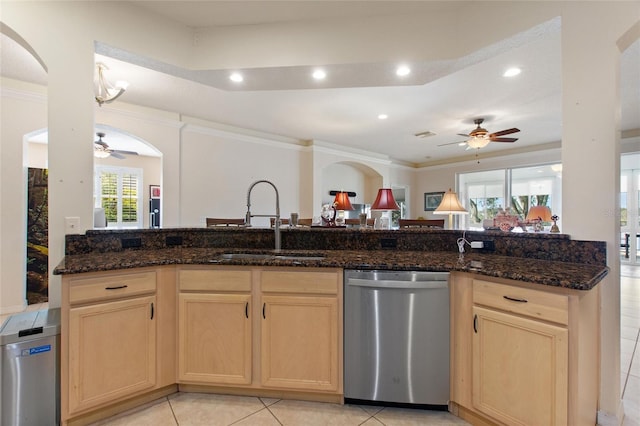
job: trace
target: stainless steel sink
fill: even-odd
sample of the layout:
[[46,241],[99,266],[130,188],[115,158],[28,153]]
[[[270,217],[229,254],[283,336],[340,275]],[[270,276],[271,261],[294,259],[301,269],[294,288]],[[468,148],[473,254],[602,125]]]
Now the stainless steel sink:
[[310,260],[322,260],[326,257],[323,256],[309,255],[274,255],[274,259],[293,260],[299,261]]
[[298,261],[323,260],[325,256],[298,254],[272,254],[250,253],[224,253],[216,257],[219,260],[287,260]]
[[273,254],[266,254],[244,253],[225,253],[218,256],[219,259],[228,260],[234,260],[238,259],[243,260],[243,259],[254,260],[258,260],[269,259],[273,258]]

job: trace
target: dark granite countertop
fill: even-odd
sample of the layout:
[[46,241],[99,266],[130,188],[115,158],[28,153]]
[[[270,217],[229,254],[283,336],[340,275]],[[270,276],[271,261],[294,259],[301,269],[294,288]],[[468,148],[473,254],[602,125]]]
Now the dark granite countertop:
[[67,255],[55,270],[53,274],[72,274],[163,265],[187,264],[236,265],[314,267],[329,267],[349,269],[414,270],[469,272],[487,276],[504,278],[576,290],[588,290],[592,288],[608,274],[608,267],[590,264],[565,262],[478,253],[466,253],[460,256],[457,252],[445,251],[360,250],[285,250],[277,254],[322,256],[322,259],[286,258],[246,259],[220,259],[220,254],[237,252],[274,254],[274,251],[221,248],[197,248],[178,247],[152,250],[131,250],[111,252]]

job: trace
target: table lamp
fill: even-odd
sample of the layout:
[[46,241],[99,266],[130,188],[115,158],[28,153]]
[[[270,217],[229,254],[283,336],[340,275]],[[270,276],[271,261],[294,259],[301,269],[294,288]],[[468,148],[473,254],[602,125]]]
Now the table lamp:
[[344,225],[345,221],[345,210],[354,210],[350,202],[349,197],[347,192],[338,192],[334,200],[333,204],[336,211],[335,223],[338,227]]
[[552,220],[552,216],[550,208],[546,206],[534,206],[529,209],[525,221],[530,222],[534,222],[534,230],[537,232],[543,230],[542,222],[549,222]]
[[[380,188],[376,198],[370,209],[373,211],[377,210],[380,211],[387,211],[400,210],[400,207],[395,200],[391,188]],[[383,227],[388,229],[391,225],[391,218],[389,216],[385,225],[383,221]]]
[[448,228],[453,230],[453,214],[469,214],[460,203],[456,194],[450,188],[443,196],[442,200],[440,204],[433,213],[436,214],[449,214]]

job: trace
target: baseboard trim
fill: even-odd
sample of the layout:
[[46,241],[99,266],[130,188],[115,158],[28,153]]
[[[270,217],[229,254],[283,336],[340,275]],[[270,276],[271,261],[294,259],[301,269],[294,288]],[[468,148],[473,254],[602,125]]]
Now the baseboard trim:
[[597,411],[597,425],[602,426],[622,426],[624,418],[624,408],[623,401],[621,400],[617,409],[617,413],[613,413],[601,410]]

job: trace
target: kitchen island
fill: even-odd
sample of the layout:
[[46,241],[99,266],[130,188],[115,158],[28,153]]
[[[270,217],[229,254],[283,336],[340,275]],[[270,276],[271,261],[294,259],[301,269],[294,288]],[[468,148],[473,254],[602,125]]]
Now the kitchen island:
[[[130,231],[90,231],[84,236],[67,236],[67,256],[54,272],[63,275],[62,333],[62,410],[64,423],[86,423],[178,389],[342,402],[342,388],[342,270],[349,269],[422,270],[451,272],[451,412],[471,421],[513,424],[533,419],[551,424],[589,424],[595,421],[597,398],[597,344],[599,281],[607,274],[603,242],[573,241],[567,235],[466,232],[463,237],[469,241],[484,241],[490,250],[458,252],[456,241],[463,235],[462,231],[430,230],[386,231],[350,229],[283,229],[283,250],[274,252],[271,229],[174,229]],[[508,392],[513,396],[529,395],[528,384],[536,383],[543,391],[538,399],[528,397],[526,404],[493,404]],[[518,352],[506,363],[502,343],[520,345],[528,341],[527,353]],[[526,301],[527,309],[502,303],[502,294]],[[537,378],[521,376],[533,353]],[[118,357],[123,343],[136,357]],[[97,364],[103,364],[101,370],[113,374],[92,374]],[[497,365],[507,366],[507,373],[491,370]],[[520,377],[526,383],[508,382],[508,377]],[[289,348],[316,348],[310,352]]]

